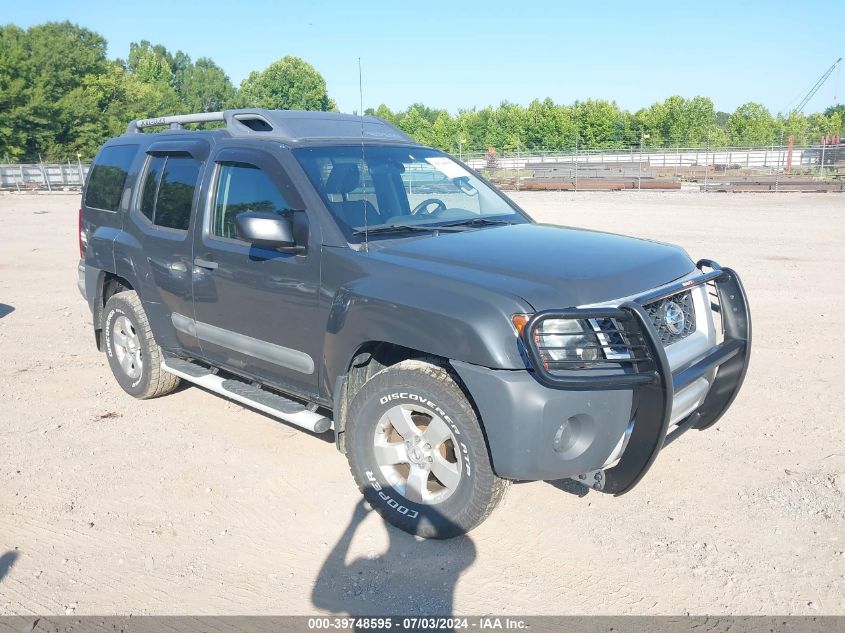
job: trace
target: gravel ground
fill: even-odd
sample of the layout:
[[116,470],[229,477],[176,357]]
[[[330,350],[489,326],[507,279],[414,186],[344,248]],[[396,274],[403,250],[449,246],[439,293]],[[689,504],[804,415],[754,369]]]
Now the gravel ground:
[[845,441],[843,431],[845,357],[838,348],[845,330],[845,288],[838,274],[845,262],[845,197],[828,194],[619,193],[529,193],[513,195],[538,220],[625,233],[683,244],[694,258],[709,257],[740,270],[749,294],[754,323],[754,354],[745,387],[729,413],[708,433],[688,433],[662,454],[647,478],[630,494],[616,499],[593,491],[580,498],[559,482],[516,484],[499,510],[470,536],[446,542],[421,542],[389,527],[362,506],[345,462],[327,439],[314,437],[192,387],[147,403],[134,400],[117,388],[104,357],[95,351],[88,310],[76,288],[76,195],[0,195],[0,614],[302,614],[318,612],[390,613],[653,614],[845,614]]

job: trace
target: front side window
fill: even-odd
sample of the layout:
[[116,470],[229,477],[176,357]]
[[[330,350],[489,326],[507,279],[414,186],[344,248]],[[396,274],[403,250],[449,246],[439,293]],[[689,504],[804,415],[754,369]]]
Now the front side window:
[[279,213],[289,210],[289,204],[276,186],[262,169],[254,165],[240,162],[220,162],[219,166],[211,218],[211,234],[221,238],[237,239],[235,228],[235,219],[238,214],[245,212],[274,212]]
[[113,211],[119,210],[121,197],[125,186],[127,175],[138,149],[138,145],[120,145],[104,148],[97,157],[93,166],[88,180],[85,197],[85,205],[91,208]]
[[189,226],[194,195],[200,173],[201,163],[190,156],[152,156],[148,162],[140,204],[140,212],[155,225],[178,230],[187,230]]
[[530,221],[501,195],[447,155],[432,149],[389,146],[351,146],[299,148],[293,151],[309,179],[348,237],[367,229],[404,225],[436,226],[482,218],[517,223]]

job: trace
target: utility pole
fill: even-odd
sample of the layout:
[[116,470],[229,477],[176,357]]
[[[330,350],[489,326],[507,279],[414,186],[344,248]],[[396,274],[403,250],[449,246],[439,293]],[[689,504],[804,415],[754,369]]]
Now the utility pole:
[[642,167],[643,149],[643,145],[644,139],[647,139],[651,136],[641,131],[640,149],[639,153],[638,168],[638,191],[642,190],[641,189]]
[[824,168],[826,141],[826,136],[822,136],[821,141],[822,146],[821,149],[820,179],[824,179]]

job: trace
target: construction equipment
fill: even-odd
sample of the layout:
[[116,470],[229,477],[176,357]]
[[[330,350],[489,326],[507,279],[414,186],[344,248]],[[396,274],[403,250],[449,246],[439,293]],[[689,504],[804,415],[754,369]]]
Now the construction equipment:
[[794,110],[793,110],[796,114],[800,113],[807,104],[826,81],[841,61],[842,61],[841,57],[835,61],[816,82]]

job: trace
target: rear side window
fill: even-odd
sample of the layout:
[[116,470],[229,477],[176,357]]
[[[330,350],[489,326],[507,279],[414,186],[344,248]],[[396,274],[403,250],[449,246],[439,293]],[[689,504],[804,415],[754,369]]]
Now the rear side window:
[[178,230],[187,230],[189,226],[194,195],[200,173],[201,163],[190,156],[153,156],[149,161],[145,175],[140,205],[140,212],[155,225]]
[[121,197],[124,189],[128,172],[138,149],[138,145],[119,145],[105,148],[99,154],[92,168],[87,185],[85,201],[85,206],[102,210],[115,211],[119,209]]
[[240,213],[251,211],[256,212],[281,212],[289,209],[289,205],[280,191],[263,170],[251,164],[236,162],[220,162],[211,221],[211,233],[216,236],[236,239],[235,228],[235,217]]

